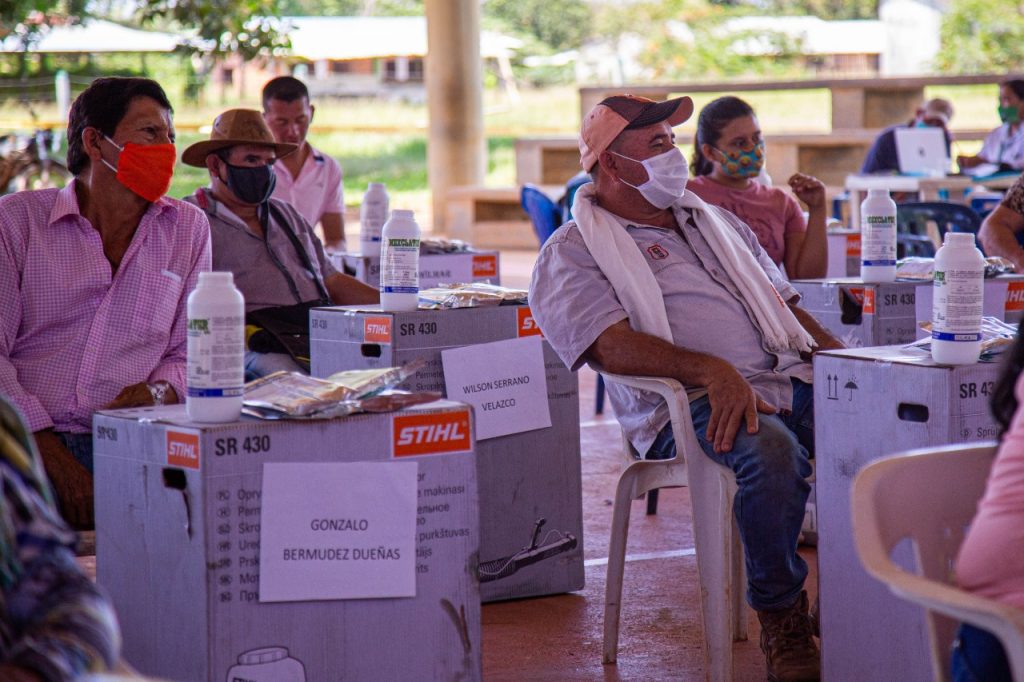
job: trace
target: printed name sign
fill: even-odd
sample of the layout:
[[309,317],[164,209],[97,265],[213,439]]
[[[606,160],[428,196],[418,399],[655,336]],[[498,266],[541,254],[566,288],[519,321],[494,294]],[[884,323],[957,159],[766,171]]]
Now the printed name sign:
[[468,346],[442,351],[442,359],[448,398],[471,404],[475,409],[477,441],[548,427],[551,423],[542,341],[540,336],[523,338]]
[[415,545],[418,463],[414,461],[396,462],[314,463],[264,463],[260,531],[260,602],[410,597],[416,596]]

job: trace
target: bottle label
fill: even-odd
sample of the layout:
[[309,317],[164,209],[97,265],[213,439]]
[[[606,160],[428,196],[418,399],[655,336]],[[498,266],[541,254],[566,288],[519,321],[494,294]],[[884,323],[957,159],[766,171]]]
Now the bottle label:
[[866,215],[862,218],[861,260],[862,266],[896,266],[896,217],[889,215]]
[[388,207],[388,202],[376,200],[368,200],[364,198],[360,214],[360,241],[373,243],[381,241],[381,234],[382,228],[387,219]]
[[958,268],[942,271],[936,270],[934,274],[933,287],[932,338],[937,340],[959,342],[973,342],[981,340],[982,336],[980,332],[983,309],[983,293],[984,283],[982,268]]
[[385,293],[400,293],[417,294],[419,290],[419,260],[420,242],[418,238],[393,237],[383,240],[380,271],[381,275],[381,291]]
[[187,381],[188,395],[192,397],[216,397],[241,395],[244,387],[244,321],[242,316],[214,316],[209,318],[189,318],[188,323],[187,366],[188,370]]

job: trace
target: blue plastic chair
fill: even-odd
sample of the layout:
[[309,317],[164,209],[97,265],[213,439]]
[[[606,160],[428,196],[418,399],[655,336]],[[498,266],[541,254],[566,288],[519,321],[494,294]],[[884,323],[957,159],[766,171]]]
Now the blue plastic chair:
[[561,224],[561,212],[557,204],[536,185],[527,184],[522,187],[520,198],[522,207],[530,218],[541,247],[548,238],[556,231]]
[[897,232],[897,258],[914,257],[920,257],[931,258],[935,256],[935,246],[929,237],[925,235],[912,234],[903,232]]
[[981,219],[977,213],[967,206],[959,204],[943,202],[918,202],[897,204],[897,228],[899,232],[917,235],[927,235],[926,228],[928,222],[932,221],[937,224],[940,238],[944,236],[947,231],[972,233],[976,235],[981,225]]
[[592,182],[591,176],[587,173],[582,171],[570,179],[567,183],[563,197],[559,202],[561,205],[563,222],[573,219],[571,214],[572,205],[576,192],[584,185]]

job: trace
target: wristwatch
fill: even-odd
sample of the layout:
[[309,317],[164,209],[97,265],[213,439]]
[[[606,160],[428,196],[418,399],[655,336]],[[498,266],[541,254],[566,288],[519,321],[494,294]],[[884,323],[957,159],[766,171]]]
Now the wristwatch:
[[154,406],[164,405],[166,397],[167,390],[170,385],[167,381],[161,380],[146,384],[151,394]]

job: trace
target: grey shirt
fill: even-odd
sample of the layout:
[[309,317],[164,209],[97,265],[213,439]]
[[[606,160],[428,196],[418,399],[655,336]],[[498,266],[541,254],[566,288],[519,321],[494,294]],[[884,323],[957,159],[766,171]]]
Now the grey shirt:
[[[207,188],[201,188],[184,200],[197,206],[207,214],[211,226],[212,269],[216,271],[232,271],[236,285],[244,296],[246,312],[269,307],[286,306],[321,298],[315,277],[322,282],[337,272],[326,256],[322,244],[309,224],[291,204],[277,199],[270,200],[288,225],[281,226],[271,210],[266,240],[252,233],[243,220],[214,198]],[[292,242],[284,231],[286,227],[291,229],[303,247],[315,272],[309,271]],[[292,281],[298,294],[292,290]]]
[[[719,357],[733,365],[764,401],[780,409],[791,409],[792,391],[790,376],[811,382],[811,365],[801,360],[795,352],[776,354],[769,352],[743,298],[685,209],[676,213],[682,232],[631,223],[617,217],[641,250],[661,290],[675,346]],[[583,354],[607,328],[628,317],[610,284],[590,254],[575,223],[570,221],[547,240],[535,265],[530,291],[530,306],[544,334],[568,367],[575,370],[583,363]],[[668,409],[658,396],[611,384],[607,392],[627,436],[640,453],[645,453],[669,420]],[[783,299],[791,301],[799,296],[760,246],[753,232],[732,213],[709,206],[739,233]],[[700,387],[686,386],[692,400],[705,392]]]

